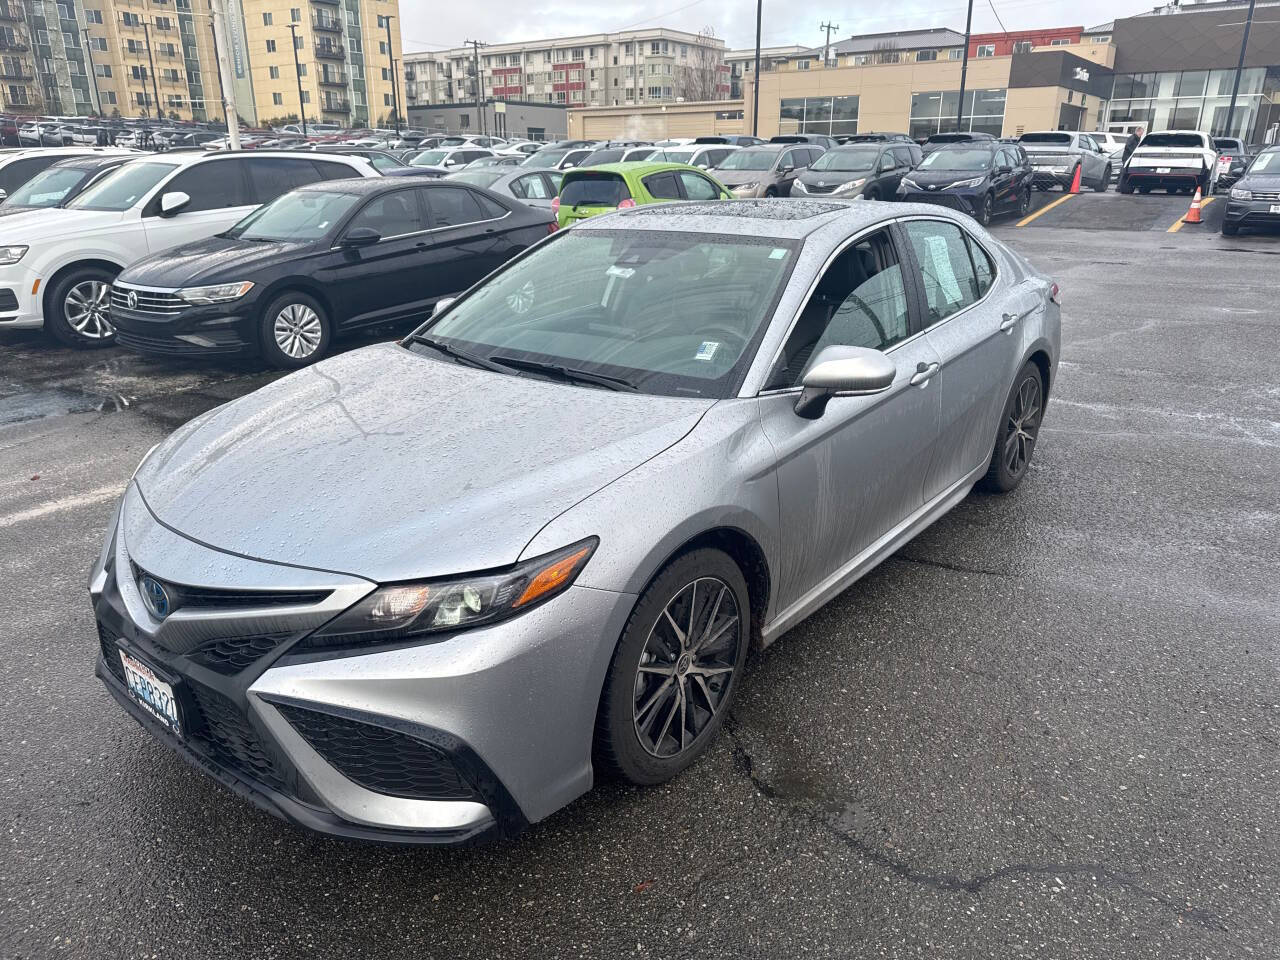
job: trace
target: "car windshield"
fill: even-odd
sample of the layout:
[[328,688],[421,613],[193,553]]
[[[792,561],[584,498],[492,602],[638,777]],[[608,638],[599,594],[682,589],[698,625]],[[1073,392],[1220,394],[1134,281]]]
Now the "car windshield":
[[468,170],[449,175],[446,179],[458,181],[486,188],[509,173],[501,169],[483,168]]
[[449,150],[437,149],[422,152],[414,156],[409,165],[426,166],[439,166],[443,164],[449,153]]
[[838,149],[824,153],[811,165],[810,169],[816,171],[849,172],[863,172],[872,170],[880,153],[879,148],[862,148]]
[[1259,173],[1280,174],[1280,151],[1268,151],[1258,155],[1249,168],[1249,173]]
[[68,208],[104,211],[123,211],[129,209],[152,190],[157,184],[177,168],[175,164],[145,161],[136,161],[125,164],[90,187],[68,204]]
[[15,207],[52,207],[58,205],[66,195],[89,175],[88,171],[80,168],[63,168],[53,167],[38,174],[11,194],[5,202],[4,206]]
[[1203,148],[1203,141],[1199,135],[1195,134],[1162,133],[1149,135],[1142,140],[1140,146],[1164,148],[1172,147],[1183,148]]
[[[485,282],[420,330],[421,334],[477,356],[549,364],[596,376],[621,379],[642,392],[672,396],[728,397],[735,388],[792,268],[797,248],[795,241],[659,231],[574,229],[560,234]],[[429,346],[413,347],[430,354]]]
[[227,236],[246,240],[308,242],[323,238],[336,223],[359,202],[360,196],[352,193],[311,190],[301,190],[285,194],[259,208],[227,231]]
[[758,150],[746,149],[732,152],[718,165],[717,169],[724,170],[764,171],[772,169],[780,153],[778,150]]
[[1069,146],[1072,142],[1071,134],[1047,132],[1049,133],[1030,133],[1022,135],[1018,142],[1025,144],[1048,144],[1064,146]]
[[963,148],[949,148],[936,150],[925,157],[919,166],[923,169],[942,171],[977,171],[990,169],[993,154],[987,149]]
[[657,162],[691,163],[696,151],[693,149],[677,149],[674,148],[657,151],[648,158],[652,161]]
[[568,150],[559,150],[551,151],[543,150],[531,156],[523,165],[532,168],[545,168],[554,167],[560,163],[569,152]]

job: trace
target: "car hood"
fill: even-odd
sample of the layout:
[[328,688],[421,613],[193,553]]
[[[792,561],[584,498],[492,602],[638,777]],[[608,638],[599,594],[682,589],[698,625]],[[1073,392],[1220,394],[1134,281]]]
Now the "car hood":
[[917,169],[907,173],[904,177],[923,187],[943,188],[957,182],[990,176],[990,170],[939,170]]
[[160,522],[199,542],[252,558],[352,574],[381,582],[441,576],[500,567],[515,562],[535,534],[551,519],[683,438],[714,401],[613,392],[479,370],[421,355],[388,343],[355,350],[298,372],[210,412],[179,429],[149,457],[134,477],[145,500]]
[[134,263],[119,275],[118,282],[147,286],[175,288],[198,283],[230,282],[254,278],[246,275],[263,266],[278,263],[292,255],[309,250],[315,245],[309,242],[259,242],[216,236],[151,255]]
[[[1243,189],[1267,192],[1280,191],[1280,173],[1274,174],[1248,174],[1240,179],[1234,186]],[[4,212],[1,207],[0,212]]]
[[774,170],[728,170],[714,169],[709,172],[722,184],[730,187],[740,184],[754,182],[771,182],[778,178]]
[[807,186],[812,185],[830,186],[857,180],[871,179],[876,175],[872,170],[860,171],[814,170],[805,170],[796,178]]
[[126,219],[128,211],[99,211],[64,208],[35,208],[11,215],[5,222],[5,243],[26,243],[31,239],[62,238],[109,229]]

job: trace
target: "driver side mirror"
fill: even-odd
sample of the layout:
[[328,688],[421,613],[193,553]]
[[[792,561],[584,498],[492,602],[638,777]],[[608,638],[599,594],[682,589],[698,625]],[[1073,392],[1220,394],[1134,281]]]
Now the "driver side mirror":
[[0,189],[0,202],[3,202],[7,197],[7,191]]
[[831,345],[822,349],[803,376],[801,394],[794,408],[797,415],[806,419],[817,419],[822,416],[830,399],[845,396],[868,396],[883,392],[891,386],[897,373],[895,364],[880,351],[866,348],[836,345]]
[[449,308],[455,302],[457,298],[451,297],[447,297],[439,300],[435,303],[432,312],[433,317],[440,314]]
[[1007,164],[1003,164],[997,167],[997,173],[1003,175],[1009,175],[1012,171],[1012,167]]
[[160,199],[160,212],[162,216],[172,216],[179,212],[189,204],[191,199],[187,193],[180,191],[171,191],[163,194]]
[[350,230],[341,240],[339,245],[345,248],[357,248],[369,246],[378,243],[381,239],[381,235],[374,229],[367,227],[357,227]]

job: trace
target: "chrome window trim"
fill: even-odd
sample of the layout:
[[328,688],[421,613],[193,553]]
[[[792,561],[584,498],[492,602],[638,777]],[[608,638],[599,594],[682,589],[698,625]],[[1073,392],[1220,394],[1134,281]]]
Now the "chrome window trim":
[[[487,223],[498,223],[510,216],[514,211],[504,208],[505,212],[502,217],[482,219],[461,224],[427,228],[417,231],[380,238],[379,243],[385,240],[395,240],[434,233],[439,231],[456,229],[461,227]],[[336,243],[329,249],[333,251],[344,249],[340,243]],[[432,189],[419,186],[405,188],[405,190]],[[468,190],[466,186],[459,185],[450,187],[452,189]]]

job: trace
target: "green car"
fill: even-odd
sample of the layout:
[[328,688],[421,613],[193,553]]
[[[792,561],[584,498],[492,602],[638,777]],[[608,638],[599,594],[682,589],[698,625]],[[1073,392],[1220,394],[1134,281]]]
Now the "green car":
[[607,164],[570,170],[565,173],[559,196],[552,202],[552,211],[557,217],[559,227],[564,228],[580,220],[619,209],[646,204],[686,200],[731,199],[729,191],[705,172],[688,164],[629,162]]

